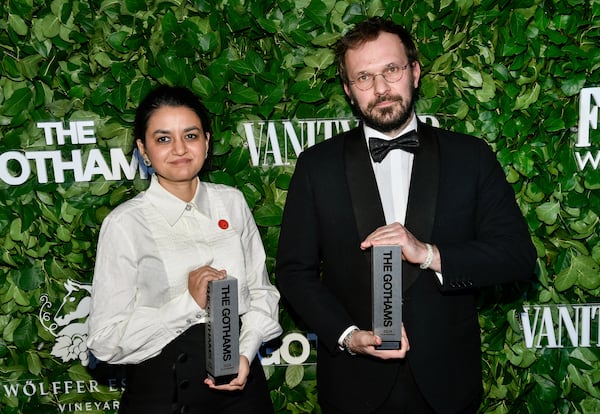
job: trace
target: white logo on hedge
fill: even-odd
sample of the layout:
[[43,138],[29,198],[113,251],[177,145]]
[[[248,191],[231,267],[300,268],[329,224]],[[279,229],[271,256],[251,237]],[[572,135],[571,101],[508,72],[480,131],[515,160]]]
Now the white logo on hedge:
[[524,306],[521,315],[521,320],[526,348],[552,348],[577,347],[600,347],[600,304],[573,305],[568,304],[564,305],[540,305]]
[[58,310],[53,314],[48,310],[52,308],[52,303],[46,294],[42,295],[40,299],[42,305],[39,314],[39,319],[44,328],[56,338],[51,354],[62,359],[63,362],[74,360],[80,360],[83,366],[87,366],[89,362],[89,356],[86,342],[88,334],[87,319],[89,314],[91,298],[91,284],[83,284],[69,279],[64,284],[66,293]]
[[[260,350],[264,352],[259,354],[262,366],[277,365],[288,365],[315,364],[316,360],[317,338],[316,334],[310,333],[305,333],[292,332],[283,336],[281,340],[281,346],[276,349],[268,349]],[[292,350],[300,350],[300,354],[295,354]]]
[[[308,119],[290,120],[246,121],[241,123],[241,128],[246,138],[246,144],[250,153],[252,166],[281,166],[290,165],[289,158],[295,159],[303,150],[357,126],[359,121],[353,117],[348,119]],[[439,122],[435,117],[428,115],[419,115],[420,120],[439,127]]]
[[[51,180],[50,175],[56,183],[65,183],[65,173],[72,173],[76,182],[89,182],[99,175],[106,180],[121,180],[123,175],[129,180],[133,180],[137,170],[142,178],[146,178],[147,174],[146,169],[136,156],[132,156],[130,160],[127,159],[122,148],[110,148],[108,161],[98,148],[71,150],[70,155],[63,158],[63,151],[59,150],[25,151],[8,151],[0,154],[0,180],[10,185],[20,185],[26,182],[32,175],[36,173],[38,183],[47,183]],[[75,121],[66,123],[66,129],[62,122],[38,122],[36,126],[44,131],[46,145],[50,146],[55,145],[64,146],[67,142],[73,145],[96,145],[96,138],[94,132],[94,121]],[[33,171],[31,160],[35,167]]]
[[[598,119],[599,115],[598,110],[600,106],[600,86],[593,88],[585,88],[580,91],[579,100],[579,120],[577,141],[575,146],[579,148],[591,147],[590,130],[598,130]],[[590,150],[586,152],[575,152],[575,156],[577,164],[580,170],[584,169],[589,165],[592,169],[597,169],[600,163],[600,151],[596,151],[594,155]]]

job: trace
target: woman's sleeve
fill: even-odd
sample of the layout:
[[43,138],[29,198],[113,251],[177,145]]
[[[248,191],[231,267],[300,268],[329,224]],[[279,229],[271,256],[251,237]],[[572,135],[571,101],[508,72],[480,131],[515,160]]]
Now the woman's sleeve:
[[246,275],[250,305],[248,311],[243,314],[240,338],[240,353],[252,361],[262,343],[275,338],[283,332],[278,320],[278,304],[280,296],[278,291],[269,280],[265,262],[266,257],[260,234],[248,206],[243,200],[242,212],[245,224],[242,234],[242,239],[247,273]]
[[154,306],[139,304],[139,291],[141,283],[138,267],[139,250],[135,247],[148,241],[131,233],[132,226],[119,217],[108,215],[101,228],[98,244],[92,289],[92,299],[90,313],[88,320],[88,347],[97,359],[113,363],[137,363],[157,355],[165,345],[206,314],[196,303],[187,290],[181,294]]

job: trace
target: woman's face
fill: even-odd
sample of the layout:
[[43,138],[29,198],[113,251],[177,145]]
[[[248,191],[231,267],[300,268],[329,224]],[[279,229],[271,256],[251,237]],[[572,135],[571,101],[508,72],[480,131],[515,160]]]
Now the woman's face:
[[205,133],[200,119],[193,110],[183,106],[161,106],[149,117],[145,138],[145,145],[141,140],[137,139],[137,146],[143,157],[149,159],[162,186],[169,190],[173,187],[193,181],[201,169],[207,156],[210,135]]

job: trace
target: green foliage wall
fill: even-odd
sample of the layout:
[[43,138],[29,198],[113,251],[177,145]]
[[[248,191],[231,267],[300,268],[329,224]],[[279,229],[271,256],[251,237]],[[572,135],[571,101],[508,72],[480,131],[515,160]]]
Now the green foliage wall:
[[[236,186],[243,191],[259,224],[272,271],[282,210],[292,167],[251,167],[240,121],[347,117],[352,116],[337,78],[331,47],[343,31],[366,16],[389,16],[414,32],[420,46],[423,75],[418,113],[435,115],[444,127],[480,136],[492,145],[514,189],[539,253],[536,283],[491,289],[480,294],[485,396],[483,413],[600,413],[600,354],[597,348],[526,349],[518,317],[522,304],[592,303],[598,295],[600,177],[596,171],[579,171],[572,155],[578,118],[578,93],[583,87],[600,86],[600,2],[596,0],[520,0],[501,2],[494,0],[278,0],[53,0],[3,0],[0,10],[0,152],[43,150],[47,147],[37,121],[94,119],[98,148],[105,152],[114,147],[132,148],[131,123],[135,106],[150,88],[159,83],[189,86],[202,97],[214,118],[213,163],[204,179]],[[97,233],[103,218],[115,206],[145,187],[143,180],[38,183],[34,176],[19,187],[0,182],[0,405],[3,413],[54,413],[59,402],[51,393],[33,392],[8,395],[5,384],[89,379],[89,375],[81,365],[64,363],[50,354],[53,338],[37,319],[44,295],[53,299],[62,296],[64,280],[91,281]],[[317,412],[314,370],[290,369],[283,374],[270,370],[271,395],[278,412]],[[284,308],[280,316],[287,331],[297,326]],[[108,391],[90,390],[96,400],[108,399]],[[68,152],[76,146],[65,145],[60,150]]]

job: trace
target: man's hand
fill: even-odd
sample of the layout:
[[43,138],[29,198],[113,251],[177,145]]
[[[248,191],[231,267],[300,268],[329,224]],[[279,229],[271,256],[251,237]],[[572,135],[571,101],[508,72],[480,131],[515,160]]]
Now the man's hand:
[[[394,223],[380,227],[373,232],[361,243],[360,248],[364,250],[376,245],[400,245],[402,248],[402,255],[405,260],[411,263],[421,264],[425,262],[428,254],[428,250],[426,244],[420,241],[401,224],[395,221]],[[429,268],[437,272],[441,272],[441,260],[439,251],[435,245],[433,247],[433,259]]]
[[403,325],[402,330],[401,348],[397,350],[378,350],[374,347],[382,344],[382,339],[378,336],[374,335],[372,331],[367,331],[361,330],[357,331],[350,337],[349,350],[357,354],[369,355],[381,359],[400,359],[405,358],[406,354],[409,351],[410,345]]

